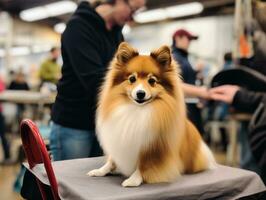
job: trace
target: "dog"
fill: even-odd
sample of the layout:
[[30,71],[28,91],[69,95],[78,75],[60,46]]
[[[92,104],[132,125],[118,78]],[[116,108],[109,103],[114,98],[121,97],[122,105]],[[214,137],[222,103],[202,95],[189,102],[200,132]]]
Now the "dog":
[[98,139],[107,157],[107,161],[101,168],[93,170],[88,173],[89,176],[104,176],[109,173],[119,173],[129,178],[123,181],[122,186],[127,187],[139,186],[142,182],[151,183],[170,182],[176,180],[181,174],[188,173],[194,173],[215,167],[215,160],[210,150],[203,141],[199,133],[192,123],[187,118],[182,83],[179,74],[177,65],[173,60],[171,56],[171,49],[167,46],[163,46],[147,55],[139,55],[138,51],[133,48],[127,43],[123,42],[119,46],[115,56],[111,63],[99,95],[98,107],[96,114],[96,130]]

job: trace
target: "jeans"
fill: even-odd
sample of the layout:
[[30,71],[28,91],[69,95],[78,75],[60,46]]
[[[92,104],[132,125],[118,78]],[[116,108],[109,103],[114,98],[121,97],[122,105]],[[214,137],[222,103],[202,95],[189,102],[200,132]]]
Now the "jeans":
[[52,125],[50,137],[50,148],[52,155],[52,157],[54,161],[61,160],[73,159],[78,158],[82,158],[100,156],[102,155],[102,152],[96,137],[95,135],[95,131],[93,130],[90,131],[86,130],[81,130],[77,129],[69,128],[53,123]]
[[240,143],[241,150],[240,155],[240,166],[241,168],[253,171],[260,175],[261,173],[261,171],[257,164],[255,159],[253,155],[252,154],[248,140],[248,126],[249,122],[242,122],[241,125],[238,139]]

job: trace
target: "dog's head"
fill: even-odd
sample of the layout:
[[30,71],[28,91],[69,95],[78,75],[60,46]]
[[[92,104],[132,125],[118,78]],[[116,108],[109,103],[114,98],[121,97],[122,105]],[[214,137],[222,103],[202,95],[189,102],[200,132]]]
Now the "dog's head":
[[152,52],[147,56],[143,55],[139,55],[138,51],[133,48],[127,43],[124,42],[120,44],[110,69],[112,75],[109,76],[110,86],[129,101],[130,101],[138,105],[144,105],[152,102],[163,97],[161,95],[166,94],[173,96],[176,94],[175,88],[176,90],[178,79],[179,79],[177,70],[177,66],[172,61],[170,48],[167,46],[163,46],[156,50]]

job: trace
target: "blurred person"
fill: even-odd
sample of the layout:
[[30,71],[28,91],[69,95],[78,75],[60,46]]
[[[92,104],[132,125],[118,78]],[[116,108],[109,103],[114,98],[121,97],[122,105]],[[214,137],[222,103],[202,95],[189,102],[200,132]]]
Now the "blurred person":
[[[249,43],[251,43],[247,46],[251,49],[249,51],[253,52],[254,53],[249,56],[243,56],[242,53],[236,52],[235,53],[235,57],[240,65],[242,65],[248,67],[257,71],[265,75],[266,75],[266,64],[265,66],[266,60],[266,17],[265,19],[266,2],[264,2],[259,0],[257,1],[252,1],[252,20],[247,20],[245,24],[244,22],[243,30],[245,38],[248,38],[249,35],[251,39],[250,39]],[[241,48],[241,43],[239,45]],[[243,14],[246,15],[246,13]]]
[[266,33],[262,31],[259,27],[256,27],[252,36],[252,40],[254,48],[254,54],[252,57],[248,58],[240,58],[239,60],[239,64],[245,66],[249,67],[265,75],[266,75],[266,64],[265,66],[266,60]]
[[25,77],[25,75],[22,71],[22,70],[17,71],[19,72],[12,72],[14,73],[13,77],[14,76],[13,80],[11,80],[11,81],[8,88],[10,90],[28,90],[30,89]]
[[[253,114],[249,128],[249,132],[247,138],[248,138],[249,146],[258,166],[259,170],[255,172],[257,172],[261,177],[265,184],[266,182],[266,93],[254,92],[242,89],[238,86],[234,85],[225,85],[210,89],[210,97],[215,100],[224,102],[230,105],[238,111],[251,113]],[[246,151],[242,153],[247,153]]]
[[[19,72],[11,72],[13,75],[13,79],[9,85],[8,88],[10,90],[26,90],[26,91],[30,90],[29,86],[26,80],[25,74],[23,72],[22,67],[17,71]],[[23,113],[25,109],[25,105],[23,104],[17,104],[17,110],[16,123],[21,121]],[[18,126],[19,128],[19,125]]]
[[207,74],[204,74],[204,70],[207,68],[205,62],[202,60],[198,60],[195,65],[195,71],[197,72],[196,74],[196,78],[195,85],[198,86],[202,86],[204,83],[205,75]]
[[103,1],[97,1],[91,4],[87,1],[81,2],[77,9],[69,21],[65,30],[62,36],[62,56],[63,60],[62,73],[62,77],[58,83],[58,92],[52,112],[52,119],[53,123],[50,138],[50,147],[54,160],[60,160],[95,156],[102,155],[102,153],[95,135],[95,120],[96,100],[99,89],[108,66],[119,44],[123,41],[122,28],[125,23],[131,20],[134,12],[145,5],[145,0],[107,0]]
[[[20,68],[17,72],[11,71],[10,74],[12,78],[8,88],[10,90],[23,90],[27,91],[31,89],[30,88],[26,80],[25,74],[23,72],[23,67],[20,67]],[[13,189],[14,191],[19,193],[22,185],[22,180],[26,169],[25,168],[22,164],[19,173],[18,173],[13,185]],[[23,117],[23,113],[25,109],[25,105],[23,104],[17,104],[17,109],[16,118],[13,124],[16,124],[18,128],[19,126],[19,121],[20,123]],[[22,163],[23,161],[19,162]],[[19,131],[18,129],[17,131]]]
[[[226,120],[225,119],[228,113],[228,108],[229,110],[228,104],[221,102],[220,102],[218,106],[218,108],[215,113],[215,118],[220,121]],[[224,54],[224,63],[222,67],[222,70],[225,70],[233,68],[233,64],[232,53],[230,52],[228,52]]]
[[[194,70],[188,58],[189,57],[189,53],[188,51],[190,44],[192,40],[197,40],[199,36],[196,36],[188,32],[187,30],[183,29],[178,29],[173,35],[173,39],[172,50],[173,58],[177,61],[180,66],[181,72],[182,77],[184,82],[183,87],[186,96],[194,96],[206,99],[208,98],[208,92],[206,88],[205,87],[201,87],[195,86],[197,78],[197,74],[198,72]],[[204,134],[203,124],[202,122],[201,111],[197,106],[197,104],[193,103],[194,104],[188,103],[187,104],[188,114],[189,118],[197,128],[201,134]]]
[[[229,113],[229,106],[227,103],[221,102],[215,102],[212,104],[214,107],[213,116],[214,120],[220,121],[224,121],[225,120]],[[222,70],[227,70],[233,68],[233,64],[232,53],[230,52],[228,52],[224,54],[224,59],[223,63]],[[225,153],[226,152],[228,140],[226,132],[226,130],[223,126],[221,129],[220,127],[221,137],[221,141],[222,149]]]
[[223,68],[224,70],[232,68],[234,63],[233,62],[232,53],[230,52],[228,52],[224,54],[224,61]]
[[60,49],[56,47],[53,47],[50,51],[50,55],[41,65],[39,72],[39,76],[41,81],[41,85],[45,82],[50,82],[56,84],[58,81],[61,75],[60,74],[60,67],[58,63],[57,65],[57,61],[60,55]]
[[188,58],[189,56],[188,48],[189,49],[191,41],[193,40],[197,40],[198,38],[198,36],[193,35],[187,31],[183,29],[180,29],[176,31],[173,36],[173,51],[172,51],[174,58],[179,64],[181,68],[181,71],[182,77],[185,83],[193,85],[195,85],[197,71],[194,70]]
[[[0,104],[0,135],[4,157],[3,161],[0,163],[3,164],[9,163],[10,155],[10,150],[9,146],[8,141],[5,134],[5,121],[4,117],[2,113],[2,108]],[[3,92],[5,89],[5,85],[1,77],[0,78],[0,92]]]

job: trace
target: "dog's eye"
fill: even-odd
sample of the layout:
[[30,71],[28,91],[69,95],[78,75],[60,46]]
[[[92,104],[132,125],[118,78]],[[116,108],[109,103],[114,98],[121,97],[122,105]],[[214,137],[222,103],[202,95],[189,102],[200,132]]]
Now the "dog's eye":
[[128,79],[130,83],[132,83],[136,82],[136,78],[135,75],[133,75],[129,76],[129,79]]
[[156,82],[156,79],[152,77],[148,79],[148,83],[153,86]]

